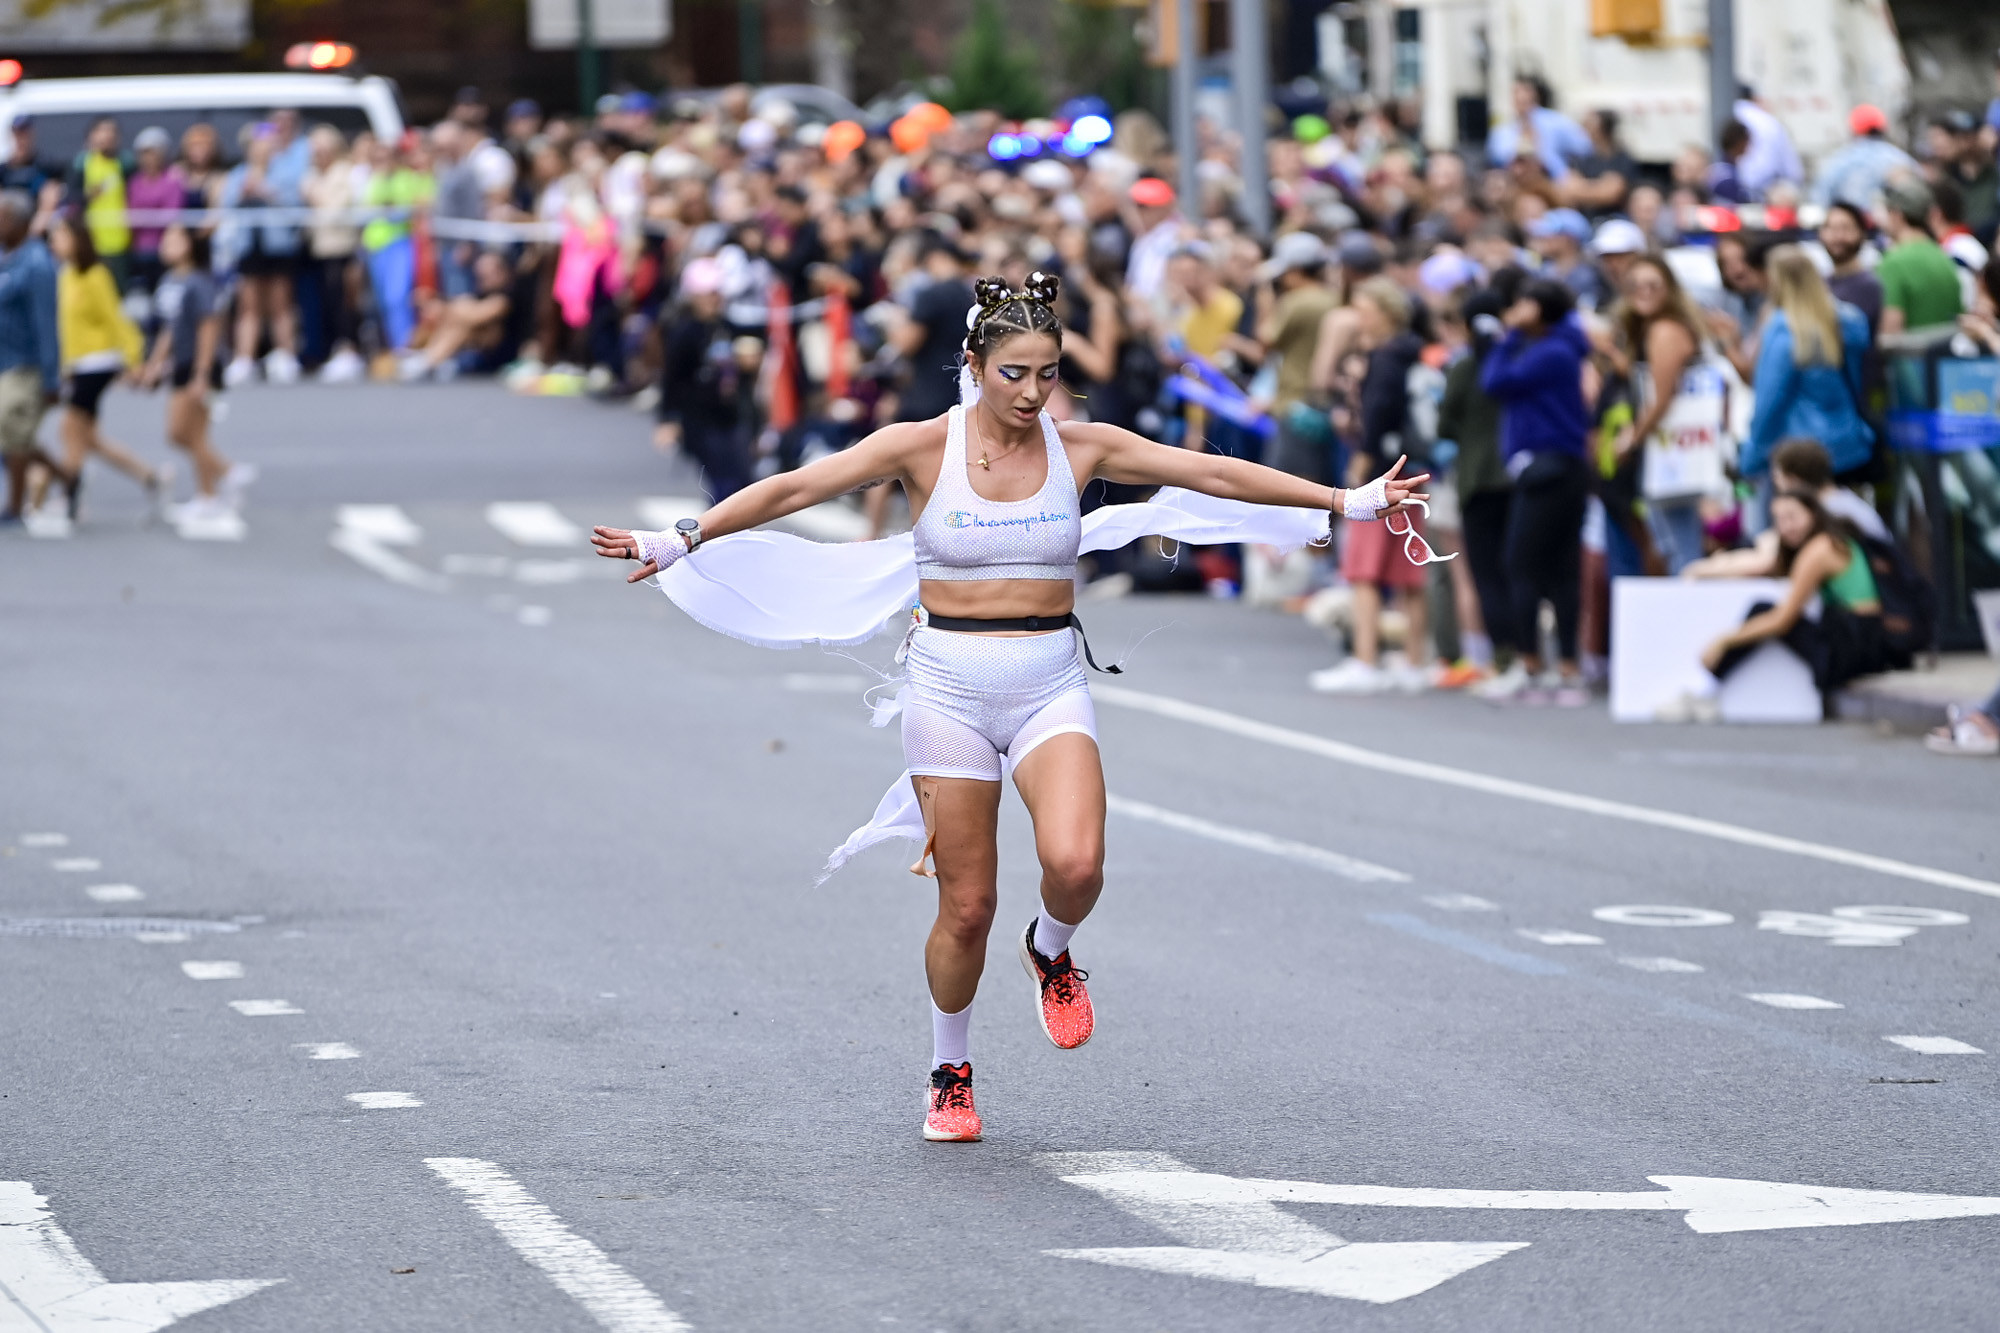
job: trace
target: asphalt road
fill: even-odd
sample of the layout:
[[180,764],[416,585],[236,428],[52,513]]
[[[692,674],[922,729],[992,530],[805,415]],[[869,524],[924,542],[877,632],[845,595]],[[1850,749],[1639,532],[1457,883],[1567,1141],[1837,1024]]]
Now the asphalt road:
[[[1100,657],[1163,624],[1098,700],[1113,811],[1107,893],[1074,945],[1098,1005],[1096,1040],[1065,1054],[1042,1038],[1011,948],[1034,909],[1035,867],[1018,801],[1003,816],[1002,919],[972,1032],[985,1143],[929,1145],[918,1134],[928,1042],[920,948],[933,909],[901,846],[874,850],[817,891],[812,874],[901,768],[896,735],[867,726],[864,667],[836,654],[764,652],[709,634],[575,545],[523,546],[490,521],[491,502],[543,503],[575,524],[637,521],[642,498],[692,492],[623,409],[461,387],[241,391],[219,440],[262,469],[241,544],[182,542],[105,473],[74,541],[0,540],[0,1182],[0,1257],[0,1329],[76,1327],[48,1284],[275,1280],[189,1299],[188,1330],[515,1329],[1993,1329],[2000,1304],[1999,1080],[2000,768],[1943,761],[1865,729],[1617,728],[1603,712],[1499,711],[1459,697],[1331,701],[1303,688],[1327,647],[1300,621],[1198,598],[1130,598],[1086,608]],[[343,504],[395,505],[417,530],[369,564],[329,544]],[[113,430],[157,456],[157,403],[113,394]],[[1975,1197],[1956,1209],[1824,1190]],[[1888,1037],[1941,1039],[1986,1053],[1929,1054]],[[1817,1186],[1799,1197],[1700,1180]],[[1809,997],[1841,1007],[1785,1008],[1749,995]],[[63,1258],[33,1195],[82,1258]],[[99,1297],[164,1310],[146,1288]],[[854,653],[884,668],[892,640]]]

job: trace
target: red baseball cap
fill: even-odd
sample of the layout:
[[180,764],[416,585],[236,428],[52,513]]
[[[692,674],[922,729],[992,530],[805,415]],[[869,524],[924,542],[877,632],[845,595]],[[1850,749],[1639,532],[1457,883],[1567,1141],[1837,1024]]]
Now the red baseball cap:
[[1849,118],[1850,132],[1856,136],[1886,131],[1888,122],[1884,112],[1879,108],[1871,104],[1864,103],[1856,106],[1851,110]]
[[1135,182],[1130,189],[1129,196],[1135,204],[1145,207],[1170,207],[1175,203],[1176,195],[1172,187],[1165,181],[1156,177],[1146,177]]

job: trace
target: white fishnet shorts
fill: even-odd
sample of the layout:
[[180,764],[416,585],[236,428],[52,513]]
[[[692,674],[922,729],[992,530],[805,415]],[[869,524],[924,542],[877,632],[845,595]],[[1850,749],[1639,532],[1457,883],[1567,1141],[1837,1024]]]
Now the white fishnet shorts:
[[906,760],[911,774],[999,781],[1005,770],[1004,761],[1017,765],[1035,746],[1055,735],[1073,732],[1095,737],[1094,710],[1073,630],[1009,638],[947,631],[921,626],[913,631],[907,658],[902,730]]

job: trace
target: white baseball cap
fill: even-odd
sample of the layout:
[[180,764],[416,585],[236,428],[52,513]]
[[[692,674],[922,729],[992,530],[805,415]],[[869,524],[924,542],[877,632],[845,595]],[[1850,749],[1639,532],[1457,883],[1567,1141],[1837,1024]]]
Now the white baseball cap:
[[1635,223],[1625,218],[1611,218],[1599,226],[1591,242],[1591,250],[1600,256],[1610,255],[1642,254],[1649,248],[1645,232]]

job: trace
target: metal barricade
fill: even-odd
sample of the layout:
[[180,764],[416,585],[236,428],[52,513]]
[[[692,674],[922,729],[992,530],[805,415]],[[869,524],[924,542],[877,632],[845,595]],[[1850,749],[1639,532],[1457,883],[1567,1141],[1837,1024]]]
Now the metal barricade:
[[2000,588],[2000,359],[1955,355],[1951,328],[1947,327],[1883,339],[1889,386],[1889,434],[1895,461],[1895,532],[1913,558],[1932,580],[1938,595],[1938,646],[1945,650],[1977,650],[1983,644],[1971,594],[1978,590]]

